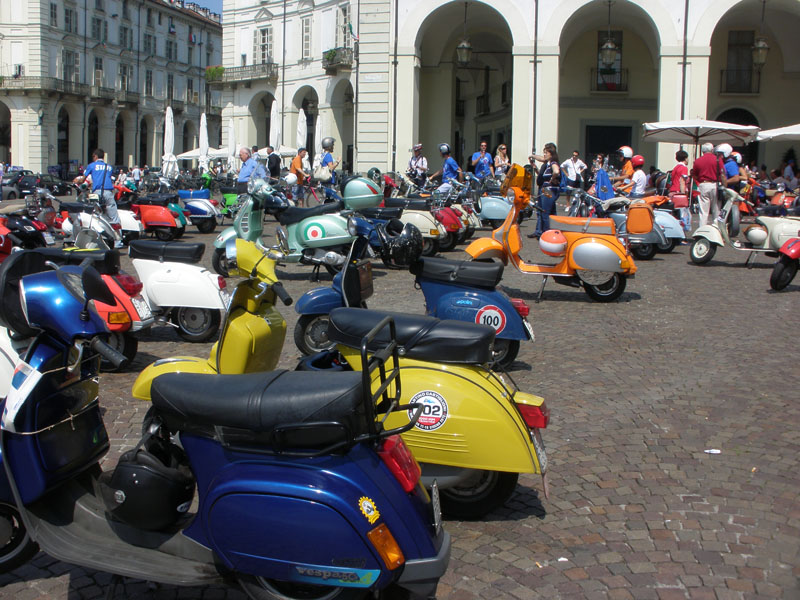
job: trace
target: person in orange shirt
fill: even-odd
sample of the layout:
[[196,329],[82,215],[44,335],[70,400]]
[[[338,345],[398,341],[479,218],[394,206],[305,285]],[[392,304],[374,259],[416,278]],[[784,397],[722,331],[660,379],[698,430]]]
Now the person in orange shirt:
[[309,175],[303,170],[302,162],[307,153],[306,149],[304,147],[300,147],[297,152],[297,154],[291,162],[290,173],[296,175],[297,179],[297,183],[295,187],[294,194],[295,202],[296,206],[301,207],[304,205],[305,192],[303,185]]
[[632,178],[634,173],[634,169],[630,159],[633,157],[633,151],[631,147],[627,146],[621,146],[618,151],[621,155],[623,159],[623,163],[620,174],[618,176],[611,178],[612,185],[619,190],[626,191],[630,190],[632,186]]

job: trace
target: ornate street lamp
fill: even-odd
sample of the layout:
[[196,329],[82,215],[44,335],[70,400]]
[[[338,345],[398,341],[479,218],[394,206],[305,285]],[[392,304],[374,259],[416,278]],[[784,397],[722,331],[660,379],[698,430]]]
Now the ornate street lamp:
[[751,50],[752,52],[752,61],[755,68],[760,71],[762,67],[766,64],[767,56],[770,48],[763,33],[764,27],[766,0],[762,0],[761,27],[760,25],[759,37],[757,37]]
[[463,29],[463,38],[456,48],[457,62],[459,66],[464,67],[470,64],[472,52],[472,46],[467,38],[466,31],[466,24],[468,3],[465,1],[465,7]]
[[608,0],[608,21],[607,38],[600,50],[600,60],[605,67],[609,67],[613,66],[617,58],[618,53],[618,49],[613,40],[611,34],[611,8],[615,0]]

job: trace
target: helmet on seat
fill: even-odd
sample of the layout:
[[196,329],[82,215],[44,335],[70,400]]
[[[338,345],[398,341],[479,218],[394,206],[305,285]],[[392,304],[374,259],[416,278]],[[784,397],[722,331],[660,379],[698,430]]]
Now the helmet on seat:
[[447,155],[451,153],[451,147],[446,143],[440,143],[438,147],[440,154],[445,155]]
[[383,246],[382,257],[387,262],[395,266],[404,267],[409,265],[420,257],[423,249],[423,240],[421,232],[415,225],[408,223],[404,225],[397,219],[392,219],[382,229]]
[[627,159],[631,159],[633,156],[633,151],[631,147],[627,146],[623,146],[618,149],[620,155],[621,153],[623,157]]
[[726,158],[729,157],[733,150],[731,145],[727,143],[721,143],[716,147],[715,152],[721,154]]
[[321,145],[324,150],[332,150],[334,146],[335,142],[335,138],[329,136],[324,138],[323,138],[321,142]]
[[367,177],[379,185],[383,185],[383,177],[381,171],[377,167],[373,167],[368,170]]
[[635,167],[644,165],[645,161],[644,157],[640,155],[634,155],[631,159],[631,164]]

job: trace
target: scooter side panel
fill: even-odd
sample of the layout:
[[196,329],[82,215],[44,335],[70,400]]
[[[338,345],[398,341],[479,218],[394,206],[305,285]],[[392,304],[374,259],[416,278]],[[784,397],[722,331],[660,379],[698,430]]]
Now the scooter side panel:
[[481,198],[481,207],[480,218],[483,220],[504,220],[512,208],[512,206],[506,199],[498,197],[486,196]]
[[[220,360],[220,373],[228,374],[254,373],[274,370],[278,364],[286,335],[286,321],[273,304],[265,304],[256,315],[241,308],[234,309],[229,317],[229,324],[225,331]],[[211,349],[209,363],[215,364],[219,341]]]
[[603,238],[591,237],[579,239],[569,246],[567,253],[569,268],[587,270],[611,272],[624,272],[621,262],[619,251],[616,247]]
[[290,231],[290,242],[293,235],[298,246],[290,245],[293,249],[297,247],[308,248],[325,248],[339,245],[350,244],[354,239],[347,230],[347,219],[336,215],[324,215],[317,217],[309,218],[289,227]]
[[219,288],[217,275],[197,265],[134,259],[133,263],[140,279],[144,284],[144,292],[151,304],[161,307],[189,307],[223,309],[227,306]]
[[685,235],[679,220],[672,215],[670,211],[659,209],[654,211],[655,223],[662,226],[664,230],[664,235],[668,238],[673,238],[684,239]]
[[344,306],[343,299],[341,292],[328,287],[320,287],[308,291],[299,299],[295,305],[295,309],[296,313],[301,315],[312,314],[327,314],[335,308]]
[[435,238],[438,239],[440,232],[436,221],[430,213],[426,213],[422,211],[404,210],[400,218],[404,224],[413,224],[419,229],[423,237]]
[[489,237],[483,237],[475,240],[469,244],[465,250],[473,259],[500,259],[506,266],[508,263],[508,258],[501,243]]

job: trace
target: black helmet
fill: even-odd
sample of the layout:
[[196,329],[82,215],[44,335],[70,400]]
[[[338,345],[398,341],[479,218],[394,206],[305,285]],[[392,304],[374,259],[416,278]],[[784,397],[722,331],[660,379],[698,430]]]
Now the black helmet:
[[335,138],[329,136],[324,138],[323,138],[321,142],[321,147],[325,150],[329,150],[333,149],[335,141]]
[[421,256],[423,245],[423,240],[421,232],[416,226],[410,223],[404,224],[396,219],[392,219],[386,224],[383,232],[384,242],[382,253],[382,257],[385,262],[397,267],[406,267]]
[[162,530],[173,524],[188,511],[194,494],[195,479],[188,465],[188,458],[181,448],[161,438],[149,437],[144,444],[123,454],[114,470],[103,474],[99,482],[106,509],[113,517],[139,529],[155,531]]
[[447,154],[451,154],[451,147],[446,143],[440,143],[438,147],[440,154],[444,155]]
[[373,167],[369,169],[367,174],[368,178],[375,182],[376,184],[381,185],[383,184],[383,179],[381,171],[377,167]]

